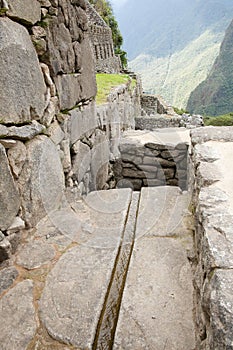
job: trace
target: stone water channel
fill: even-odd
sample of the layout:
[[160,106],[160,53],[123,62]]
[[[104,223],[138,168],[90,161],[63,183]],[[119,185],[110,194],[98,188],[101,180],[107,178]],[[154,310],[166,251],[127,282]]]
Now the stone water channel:
[[[2,350],[26,349],[28,350],[109,349],[195,350],[195,338],[192,264],[194,260],[193,235],[193,219],[189,211],[191,198],[189,191],[183,191],[177,186],[169,186],[165,185],[154,187],[143,187],[138,191],[134,191],[130,188],[92,192],[85,197],[76,199],[74,192],[68,196],[63,208],[51,213],[39,223],[29,237],[25,234],[24,243],[15,256],[12,266],[5,270],[11,278],[11,283],[2,287],[3,296],[0,302],[2,325],[0,340]],[[172,151],[187,149],[188,138],[185,131],[174,134],[166,146]],[[141,148],[145,143],[156,144],[155,135],[143,133],[141,137]],[[18,300],[17,295],[23,293],[24,297]],[[165,134],[159,137],[162,144],[162,138],[169,136]]]

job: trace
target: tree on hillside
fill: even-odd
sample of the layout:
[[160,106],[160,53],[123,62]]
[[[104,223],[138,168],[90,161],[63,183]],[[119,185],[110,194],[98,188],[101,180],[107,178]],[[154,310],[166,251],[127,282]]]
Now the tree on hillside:
[[118,24],[114,15],[112,7],[109,1],[107,0],[89,0],[89,1],[94,7],[99,14],[110,28],[111,28],[112,32],[115,54],[120,55],[121,60],[123,67],[127,67],[127,54],[123,49],[122,51],[123,38],[119,29]]

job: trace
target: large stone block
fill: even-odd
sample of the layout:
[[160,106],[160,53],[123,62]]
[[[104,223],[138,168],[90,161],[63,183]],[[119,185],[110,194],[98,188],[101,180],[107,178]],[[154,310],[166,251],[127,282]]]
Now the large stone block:
[[136,241],[132,255],[121,306],[120,313],[115,336],[113,350],[134,349],[160,350],[165,349],[174,350],[190,350],[195,348],[195,331],[193,317],[192,292],[193,293],[191,268],[182,245],[178,240],[165,238],[155,239],[148,239],[144,238]]
[[36,0],[8,0],[9,11],[7,13],[8,16],[18,20],[19,21],[25,22],[29,24],[34,24],[39,21],[40,21],[41,17],[41,10],[40,3]]
[[0,230],[6,230],[10,226],[13,220],[16,216],[18,212],[20,205],[20,199],[18,189],[17,189],[9,166],[8,161],[4,147],[0,144]]
[[27,158],[19,178],[19,185],[22,201],[22,207],[25,220],[29,226],[33,226],[48,213],[58,208],[61,204],[64,188],[64,176],[59,154],[56,147],[52,141],[45,136],[37,136],[26,144],[27,150]]
[[19,283],[5,295],[3,297],[0,301],[0,320],[1,328],[0,337],[1,349],[8,350],[19,349],[21,350],[26,349],[35,334],[37,326],[35,311],[33,303],[33,284],[31,280],[26,280],[20,283]]
[[0,31],[1,35],[0,48],[0,88],[1,92],[0,115],[0,121],[3,123],[22,123],[41,118],[46,107],[45,100],[46,87],[37,56],[29,35],[26,29],[22,26],[14,22],[7,18],[0,18]]
[[88,100],[92,98],[96,95],[97,90],[95,78],[95,73],[94,69],[92,52],[90,46],[88,38],[85,38],[80,45],[81,45],[80,52],[80,57],[82,57],[81,67],[82,67],[81,72],[76,73],[59,75],[55,78],[55,82],[60,102],[60,106],[62,110],[66,109],[70,109],[77,105],[80,102],[84,100]]

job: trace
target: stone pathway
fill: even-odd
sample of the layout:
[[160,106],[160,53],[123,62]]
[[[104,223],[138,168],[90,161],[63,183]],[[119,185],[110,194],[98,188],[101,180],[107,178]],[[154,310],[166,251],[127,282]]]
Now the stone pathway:
[[143,188],[141,192],[133,192],[129,189],[92,192],[85,198],[67,203],[60,210],[51,213],[29,234],[25,232],[24,243],[8,267],[0,270],[0,321],[1,327],[0,338],[1,350],[25,350],[112,349],[191,350],[195,349],[195,335],[193,319],[193,293],[191,263],[193,256],[193,237],[191,216],[188,210],[190,196],[176,187]]

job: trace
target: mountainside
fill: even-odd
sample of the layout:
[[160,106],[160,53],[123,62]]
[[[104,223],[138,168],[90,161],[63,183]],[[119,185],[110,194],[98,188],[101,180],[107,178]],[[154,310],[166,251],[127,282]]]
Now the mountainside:
[[116,9],[116,14],[124,40],[124,48],[127,52],[130,60],[130,68],[141,74],[144,90],[150,92],[160,94],[170,103],[178,107],[186,107],[190,93],[206,78],[219,52],[220,45],[223,38],[225,30],[231,21],[233,12],[233,0],[167,0],[165,3],[160,0],[146,0],[143,2],[139,0],[127,0],[125,5]]
[[201,113],[207,115],[216,115],[225,114],[233,111],[233,71],[232,67],[233,57],[233,21],[232,21],[226,32],[224,39],[221,46],[219,55],[216,60],[206,80],[201,83],[191,94],[188,103],[187,108],[192,112]]

